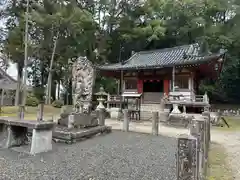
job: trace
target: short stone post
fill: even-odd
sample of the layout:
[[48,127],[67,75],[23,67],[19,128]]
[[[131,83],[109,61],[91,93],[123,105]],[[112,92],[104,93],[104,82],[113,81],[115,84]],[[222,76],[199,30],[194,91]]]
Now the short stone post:
[[207,163],[205,159],[205,156],[204,155],[206,150],[205,147],[205,123],[206,125],[205,121],[206,121],[204,117],[198,119],[197,120],[196,118],[198,131],[199,146],[199,150],[198,157],[199,155],[198,161],[199,159],[198,163],[199,167],[198,166],[199,174],[200,179],[204,179],[206,175],[206,171],[205,171]]
[[211,130],[210,116],[210,112],[208,111],[204,111],[202,114],[202,116],[204,116],[206,120],[205,124],[206,122],[206,130],[207,142],[206,142],[208,146],[209,146],[211,139],[211,134],[210,130],[211,132],[210,128]]
[[44,106],[44,102],[40,102],[40,104],[38,106],[37,121],[43,121],[43,116]]
[[207,171],[208,159],[208,153],[210,145],[211,138],[209,137],[211,137],[210,130],[211,125],[210,122],[210,112],[203,112],[202,115],[205,119],[204,140],[204,165],[203,169],[204,167],[203,171],[206,175]]
[[192,122],[191,126],[190,127],[190,135],[191,135],[196,138],[196,142],[195,157],[195,163],[194,161],[195,167],[194,167],[196,179],[197,180],[199,179],[199,172],[200,166],[199,168],[199,163],[200,157],[199,159],[200,145],[200,139],[199,135],[200,133],[200,129],[199,124],[197,119],[193,119]]
[[97,110],[98,112],[99,125],[102,126],[106,125],[105,124],[105,109],[101,109],[103,108]]
[[196,164],[197,140],[198,139],[191,135],[189,135],[184,134],[179,136],[177,142],[178,140],[177,152],[176,156],[177,170],[177,180],[186,180],[184,179],[198,180],[197,177],[195,164]]
[[124,119],[123,120],[123,131],[124,131],[128,132],[129,130],[129,116],[128,109],[124,109],[123,112]]
[[152,112],[152,135],[158,135],[159,125],[158,127],[159,123],[158,124],[159,121],[159,116],[158,112]]
[[24,120],[24,116],[25,106],[21,105],[19,105],[19,110],[18,115],[20,119],[20,120]]

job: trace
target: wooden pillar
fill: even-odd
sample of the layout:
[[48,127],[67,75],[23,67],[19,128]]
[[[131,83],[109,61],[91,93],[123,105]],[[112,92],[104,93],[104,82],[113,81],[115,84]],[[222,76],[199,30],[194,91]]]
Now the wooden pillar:
[[123,90],[124,86],[123,88],[124,84],[124,73],[122,69],[120,72],[121,73],[120,78],[120,83],[119,81],[120,85],[120,95],[124,94],[123,93]]
[[170,84],[169,80],[164,80],[164,92],[167,96],[169,93],[169,82]]
[[4,102],[4,89],[0,89],[2,90],[1,95],[1,102],[0,109],[0,113],[2,113],[2,109]]
[[199,93],[199,89],[200,81],[199,72],[195,72],[194,79],[194,86],[195,94],[198,94]]
[[120,85],[120,81],[122,80],[118,79],[120,80],[117,80],[118,89],[118,93],[116,94],[120,95],[121,90],[120,87],[121,89]]
[[175,89],[175,66],[173,66],[172,73],[172,90],[174,93]]
[[143,81],[144,80],[138,79],[137,83],[137,87],[138,93],[143,93]]

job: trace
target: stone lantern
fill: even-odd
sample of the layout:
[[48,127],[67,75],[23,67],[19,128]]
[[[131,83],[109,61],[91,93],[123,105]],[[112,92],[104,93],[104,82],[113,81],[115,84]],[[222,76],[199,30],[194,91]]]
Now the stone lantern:
[[109,95],[105,92],[103,87],[101,85],[99,92],[94,94],[97,96],[98,96],[97,102],[98,100],[98,105],[96,109],[97,110],[101,109],[105,109],[105,108],[104,104],[103,104],[105,100],[104,96],[108,96]]

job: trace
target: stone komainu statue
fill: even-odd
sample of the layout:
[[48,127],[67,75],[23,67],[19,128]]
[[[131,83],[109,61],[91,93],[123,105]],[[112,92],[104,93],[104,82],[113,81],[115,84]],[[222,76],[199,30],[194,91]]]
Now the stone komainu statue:
[[91,62],[85,57],[80,57],[73,63],[72,72],[72,79],[73,99],[73,104],[76,112],[80,112],[79,111],[86,113],[90,113],[91,104],[92,98],[93,87],[95,82],[95,70]]

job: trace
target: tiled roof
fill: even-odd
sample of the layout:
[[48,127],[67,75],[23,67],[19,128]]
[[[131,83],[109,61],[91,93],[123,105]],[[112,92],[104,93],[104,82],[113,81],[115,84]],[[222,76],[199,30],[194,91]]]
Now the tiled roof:
[[197,64],[211,60],[213,58],[219,57],[221,55],[220,53],[214,54],[204,54],[204,55],[200,53],[200,48],[199,44],[195,44],[185,45],[176,47],[157,50],[145,51],[141,51],[136,53],[121,65],[121,63],[99,66],[98,69],[103,70],[115,70],[140,69],[144,69],[170,67],[180,65],[193,64]]

